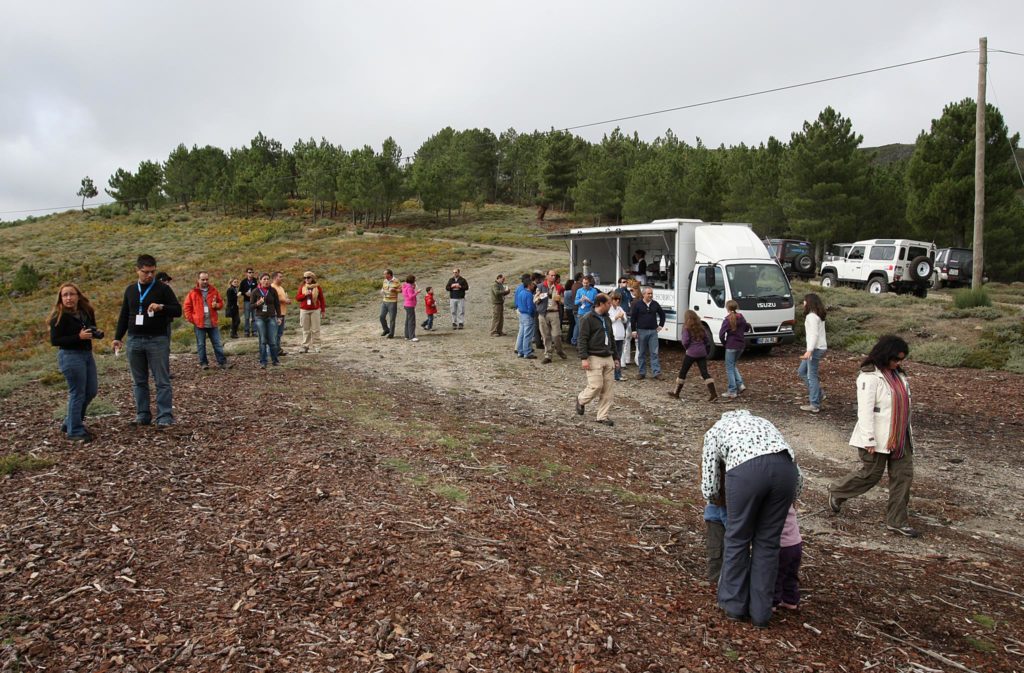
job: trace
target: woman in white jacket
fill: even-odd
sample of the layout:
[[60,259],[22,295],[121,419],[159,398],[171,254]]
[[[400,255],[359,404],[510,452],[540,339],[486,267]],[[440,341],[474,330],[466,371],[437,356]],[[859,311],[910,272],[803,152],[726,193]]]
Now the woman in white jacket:
[[910,351],[907,342],[898,336],[888,335],[880,338],[863,362],[857,379],[858,419],[849,443],[858,449],[861,466],[828,487],[829,506],[834,513],[839,513],[843,502],[866,492],[877,484],[887,468],[889,476],[889,495],[886,519],[886,529],[915,539],[920,533],[908,524],[908,507],[913,476],[913,437],[911,425],[911,399],[907,378],[900,365]]
[[802,405],[800,410],[818,413],[824,396],[819,377],[819,364],[827,351],[827,345],[825,325],[826,310],[822,301],[816,293],[808,293],[804,299],[806,349],[801,358],[798,374],[804,381],[808,388],[809,401],[807,405]]

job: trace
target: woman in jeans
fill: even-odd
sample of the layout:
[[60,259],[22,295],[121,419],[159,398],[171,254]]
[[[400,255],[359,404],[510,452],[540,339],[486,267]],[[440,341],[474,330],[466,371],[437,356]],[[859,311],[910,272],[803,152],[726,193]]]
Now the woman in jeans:
[[95,398],[98,388],[97,370],[92,351],[92,341],[104,335],[95,327],[95,312],[89,301],[74,284],[65,283],[60,286],[57,299],[48,319],[51,344],[58,347],[58,365],[67,382],[69,392],[66,416],[60,430],[72,441],[87,443],[92,441],[94,437],[84,425],[84,419],[89,403]]
[[737,362],[745,347],[745,333],[751,329],[743,315],[738,312],[739,304],[734,300],[730,300],[725,303],[728,314],[721,327],[719,335],[725,349],[725,363],[728,387],[727,393],[722,394],[722,398],[733,399],[746,390],[743,379],[737,368]]
[[278,325],[281,319],[281,312],[279,296],[275,289],[271,286],[270,274],[264,273],[260,276],[258,286],[252,291],[251,302],[256,330],[259,337],[259,353],[260,367],[265,369],[267,365],[268,355],[274,366],[279,365]]
[[416,287],[416,279],[414,275],[408,275],[401,288],[403,299],[403,304],[405,311],[405,338],[416,343],[419,339],[415,337],[416,318],[415,312],[419,294],[423,291]]
[[821,387],[819,376],[819,363],[827,351],[826,331],[825,326],[826,310],[819,296],[814,293],[808,293],[803,300],[805,320],[806,349],[801,358],[798,374],[805,382],[808,388],[809,398],[809,404],[800,406],[801,410],[813,413],[818,413],[825,395]]

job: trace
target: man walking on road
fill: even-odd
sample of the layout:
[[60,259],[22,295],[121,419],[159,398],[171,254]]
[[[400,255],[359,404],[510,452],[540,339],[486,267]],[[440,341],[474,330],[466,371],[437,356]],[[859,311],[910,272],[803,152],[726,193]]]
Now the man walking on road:
[[182,308],[170,287],[155,280],[156,260],[151,255],[143,254],[138,257],[136,264],[138,281],[126,287],[112,346],[117,353],[124,345],[121,340],[127,333],[130,337],[127,344],[127,357],[132,377],[136,411],[135,425],[150,425],[152,421],[148,380],[151,372],[156,386],[157,426],[162,429],[174,423],[171,383],[167,364],[170,340],[167,334],[167,326],[172,319],[182,315]]
[[396,321],[398,296],[401,285],[399,281],[395,279],[391,269],[386,269],[384,275],[384,279],[381,290],[382,302],[380,312],[380,321],[382,328],[382,336],[389,338],[393,338],[395,333],[395,325]]
[[602,293],[595,296],[593,310],[581,318],[577,346],[582,368],[586,372],[587,386],[576,398],[576,413],[582,416],[585,412],[585,406],[596,398],[598,399],[597,422],[610,426],[615,423],[608,417],[614,393],[614,371],[618,363],[615,359],[615,344],[612,326],[607,316],[610,305],[608,296]]
[[550,363],[552,359],[552,354],[556,352],[563,359],[567,359],[562,346],[561,323],[560,315],[563,298],[563,287],[556,282],[557,273],[553,269],[548,271],[545,280],[537,288],[534,299],[537,309],[537,318],[543,339],[544,351],[543,363]]
[[246,337],[252,337],[255,329],[254,322],[254,315],[252,305],[252,294],[258,285],[258,281],[255,275],[253,268],[247,268],[245,278],[241,281],[238,291],[243,298],[244,326],[244,333]]
[[216,288],[209,284],[209,274],[205,271],[198,274],[196,285],[185,298],[184,309],[184,318],[194,326],[199,364],[202,369],[208,369],[209,365],[206,348],[206,339],[210,339],[218,366],[226,369],[227,361],[223,349],[220,331],[218,325],[218,312],[225,304]]
[[649,364],[653,379],[661,379],[661,369],[658,351],[658,334],[664,327],[666,315],[659,303],[653,300],[653,288],[645,287],[642,292],[641,301],[632,302],[630,320],[633,330],[632,335],[637,344],[637,351],[638,379],[643,380],[646,375],[646,369]]
[[492,305],[493,311],[490,335],[497,337],[505,335],[503,331],[504,323],[504,302],[505,298],[510,292],[509,288],[505,285],[505,276],[499,273],[491,290]]
[[453,277],[449,279],[445,287],[450,296],[450,306],[453,329],[464,329],[465,315],[465,301],[466,291],[470,288],[467,280],[461,276],[459,268],[453,269]]

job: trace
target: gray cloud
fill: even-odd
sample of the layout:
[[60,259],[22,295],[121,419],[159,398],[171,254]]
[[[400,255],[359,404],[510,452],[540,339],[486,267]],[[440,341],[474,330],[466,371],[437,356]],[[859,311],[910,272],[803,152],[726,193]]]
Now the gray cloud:
[[[240,146],[261,130],[290,146],[299,138],[323,136],[346,147],[377,145],[391,134],[410,155],[428,136],[444,126],[526,130],[556,128],[686,104],[977,47],[977,37],[987,35],[990,49],[1024,50],[1015,30],[1024,23],[1024,3],[1008,0],[987,3],[866,1],[854,6],[788,1],[771,3],[615,2],[331,2],[61,2],[8,4],[0,28],[0,124],[0,211],[74,204],[79,179],[87,173],[102,187],[116,167],[134,167],[143,159],[162,160],[176,143]],[[652,139],[669,127],[690,143],[699,137],[708,145],[762,142],[772,135],[784,139],[828,104],[851,118],[868,145],[913,141],[947,103],[976,95],[976,58],[966,55],[883,73],[621,123],[624,130]],[[1024,95],[1017,83],[1024,58],[992,53],[990,101],[999,105],[1012,132],[1024,127]],[[610,125],[578,131],[592,141],[614,128]]]

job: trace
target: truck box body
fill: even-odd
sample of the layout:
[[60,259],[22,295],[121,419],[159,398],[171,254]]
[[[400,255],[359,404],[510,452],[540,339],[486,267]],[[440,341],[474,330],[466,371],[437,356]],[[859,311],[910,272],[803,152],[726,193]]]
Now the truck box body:
[[[768,347],[793,341],[794,303],[788,278],[747,224],[706,222],[690,219],[665,219],[643,224],[573,229],[554,237],[568,239],[571,275],[581,272],[593,275],[597,286],[603,293],[616,289],[618,276],[627,275],[635,250],[645,250],[648,273],[646,285],[653,288],[655,299],[667,313],[666,328],[661,338],[680,341],[684,312],[689,308],[698,314],[717,345],[719,327],[726,316],[725,301],[735,299],[753,331],[747,334],[747,344]],[[714,269],[714,281],[709,284],[709,268]]]

